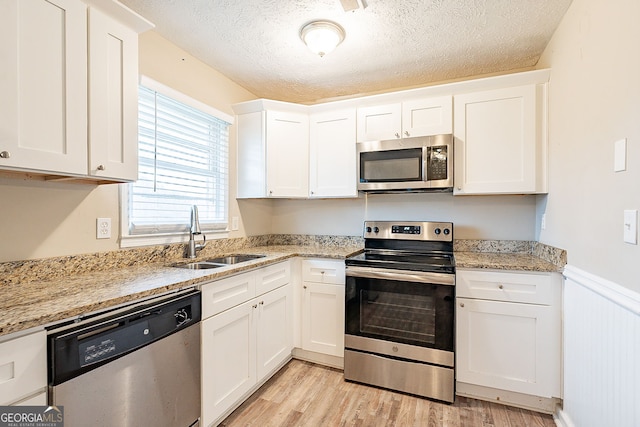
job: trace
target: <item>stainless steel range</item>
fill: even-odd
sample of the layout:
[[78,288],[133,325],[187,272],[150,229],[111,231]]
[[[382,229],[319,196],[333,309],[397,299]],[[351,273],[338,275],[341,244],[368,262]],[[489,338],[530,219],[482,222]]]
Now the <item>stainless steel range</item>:
[[365,252],[346,259],[346,306],[344,372],[345,379],[400,391],[448,402],[454,402],[454,332],[455,264],[453,256],[453,224],[448,222],[374,221],[364,223]]

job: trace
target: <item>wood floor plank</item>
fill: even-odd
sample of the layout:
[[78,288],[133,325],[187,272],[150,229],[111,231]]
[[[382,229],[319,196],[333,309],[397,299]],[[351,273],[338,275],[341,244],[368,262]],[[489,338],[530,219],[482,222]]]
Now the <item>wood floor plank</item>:
[[226,427],[244,427],[248,426],[265,427],[440,427],[555,427],[552,416],[464,397],[457,397],[455,403],[450,405],[406,394],[346,381],[343,377],[342,371],[298,360],[292,360],[243,404],[219,425]]

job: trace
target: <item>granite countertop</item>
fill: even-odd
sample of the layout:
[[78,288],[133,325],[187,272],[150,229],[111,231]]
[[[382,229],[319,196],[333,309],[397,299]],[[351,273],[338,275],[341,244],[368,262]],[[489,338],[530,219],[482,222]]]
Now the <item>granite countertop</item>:
[[[333,245],[278,245],[276,246],[259,246],[233,251],[234,254],[244,253],[263,254],[267,256],[240,264],[205,270],[194,270],[177,268],[168,266],[172,262],[138,265],[62,276],[43,280],[28,281],[0,285],[0,336],[33,328],[47,325],[137,300],[195,287],[203,283],[298,256],[342,259],[362,251],[361,247],[355,246],[337,247]],[[198,256],[197,262],[210,257]]]
[[562,268],[533,254],[523,253],[494,253],[472,252],[455,252],[456,268],[496,269],[501,270],[510,270],[536,272],[561,272]]
[[[196,261],[231,254],[262,254],[267,256],[243,263],[209,270],[194,270],[171,267],[174,262],[188,262],[183,257],[183,245],[171,245],[46,259],[0,263],[0,336],[49,325],[138,300],[191,288],[221,278],[298,256],[343,259],[361,252],[363,248],[362,238],[334,236],[274,235],[274,236],[238,239],[224,239],[210,243],[199,255]],[[457,268],[472,268],[548,272],[560,272],[566,262],[566,251],[534,242],[520,241],[456,240],[453,245]]]

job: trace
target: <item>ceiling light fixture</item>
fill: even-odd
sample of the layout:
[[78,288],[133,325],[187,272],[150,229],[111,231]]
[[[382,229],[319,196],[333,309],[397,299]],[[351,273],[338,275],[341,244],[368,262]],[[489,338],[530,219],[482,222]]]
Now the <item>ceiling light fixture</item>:
[[310,50],[322,57],[326,54],[334,50],[345,38],[345,31],[339,24],[326,20],[317,20],[308,23],[301,28],[300,33],[300,37]]

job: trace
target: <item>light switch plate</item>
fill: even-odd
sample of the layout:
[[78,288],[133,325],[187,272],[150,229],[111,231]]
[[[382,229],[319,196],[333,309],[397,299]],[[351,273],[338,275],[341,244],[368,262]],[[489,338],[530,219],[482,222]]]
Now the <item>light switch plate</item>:
[[96,239],[107,239],[111,238],[111,218],[97,218],[96,225]]
[[614,172],[626,171],[626,138],[623,139],[619,140],[614,143]]
[[636,210],[624,210],[624,242],[632,244],[637,244],[637,233],[638,211]]
[[232,218],[231,230],[233,231],[237,231],[239,228],[239,218],[235,216],[233,217]]

